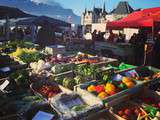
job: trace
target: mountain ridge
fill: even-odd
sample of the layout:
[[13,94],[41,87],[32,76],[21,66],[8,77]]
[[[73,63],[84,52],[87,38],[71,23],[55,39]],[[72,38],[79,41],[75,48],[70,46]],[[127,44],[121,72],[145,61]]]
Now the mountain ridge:
[[37,4],[36,2],[29,0],[0,0],[0,5],[4,6],[15,7],[20,9],[24,11],[25,12],[32,14],[39,15],[44,15],[58,19],[65,21],[68,21],[68,19],[71,19],[72,22],[77,24],[80,23],[80,17],[75,14],[72,10],[73,9],[66,9],[62,7],[59,3],[53,1],[51,5],[43,3],[39,3]]

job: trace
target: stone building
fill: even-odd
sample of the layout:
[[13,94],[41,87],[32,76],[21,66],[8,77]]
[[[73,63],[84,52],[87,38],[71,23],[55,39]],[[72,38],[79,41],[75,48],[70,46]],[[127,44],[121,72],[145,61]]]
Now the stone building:
[[105,6],[105,2],[103,8],[99,8],[93,7],[93,10],[92,11],[85,9],[85,12],[82,14],[81,19],[81,25],[87,26],[87,25],[89,26],[96,23],[106,23],[108,21],[112,21],[120,19],[126,16],[134,11],[134,9],[127,3],[129,2],[123,1],[119,2],[119,3],[115,9],[114,9],[109,13],[107,12]]

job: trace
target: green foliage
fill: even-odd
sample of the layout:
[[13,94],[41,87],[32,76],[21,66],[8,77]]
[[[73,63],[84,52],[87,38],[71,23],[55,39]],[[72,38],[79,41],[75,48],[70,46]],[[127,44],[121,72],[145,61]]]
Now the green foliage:
[[78,65],[76,69],[77,72],[83,76],[87,76],[88,77],[89,76],[90,77],[95,75],[99,72],[98,67],[99,66],[87,64],[80,64],[82,65]]
[[0,46],[0,51],[1,51],[8,54],[15,51],[17,47],[26,48],[34,48],[34,44],[33,43],[29,41],[19,40],[14,40],[12,41],[5,42],[1,45]]
[[10,78],[16,80],[14,81],[18,84],[16,85],[23,86],[28,85],[29,75],[29,73],[27,71],[23,70],[19,70],[15,72],[10,75]]
[[23,53],[20,57],[19,55],[20,60],[24,62],[25,63],[38,62],[38,60],[42,59],[43,57],[43,55],[38,52],[34,52],[36,53]]
[[64,77],[63,84],[64,87],[74,90],[73,89],[76,84],[74,79],[67,77],[65,79]]

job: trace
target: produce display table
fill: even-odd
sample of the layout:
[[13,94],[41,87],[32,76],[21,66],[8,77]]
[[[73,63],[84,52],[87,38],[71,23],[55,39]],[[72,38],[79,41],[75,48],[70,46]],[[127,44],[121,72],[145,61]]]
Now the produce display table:
[[[29,119],[38,118],[47,115],[56,120],[121,120],[140,120],[143,118],[147,120],[153,120],[157,119],[160,120],[160,96],[159,92],[160,88],[160,70],[151,66],[137,66],[121,63],[116,59],[108,58],[101,56],[91,55],[82,53],[72,56],[68,55],[64,56],[60,55],[54,56],[43,55],[40,51],[33,48],[18,48],[13,52],[8,54],[26,62],[28,66],[15,68],[12,73],[7,74],[6,78],[0,79],[0,93],[1,97],[0,102],[0,119]],[[122,45],[113,45],[109,44],[103,45],[105,43],[98,43],[99,46],[106,47],[116,53],[116,52],[120,53],[120,56],[132,56],[132,51],[129,45],[124,44]],[[31,56],[30,60],[25,56]],[[14,61],[13,61],[8,65],[13,65]]]

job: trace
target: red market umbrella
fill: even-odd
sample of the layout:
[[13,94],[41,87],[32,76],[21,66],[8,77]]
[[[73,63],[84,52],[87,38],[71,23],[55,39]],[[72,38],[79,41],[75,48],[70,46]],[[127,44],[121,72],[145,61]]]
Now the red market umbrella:
[[160,7],[156,7],[158,8],[153,8],[145,9],[140,11],[134,12],[130,14],[126,17],[121,19],[121,20],[110,22],[107,23],[107,28],[112,29],[116,29],[131,28],[136,28],[149,27],[153,27],[154,23],[155,22],[159,22],[160,20],[160,15],[157,13],[160,13]]

